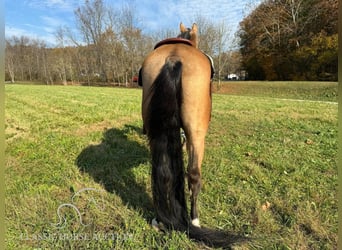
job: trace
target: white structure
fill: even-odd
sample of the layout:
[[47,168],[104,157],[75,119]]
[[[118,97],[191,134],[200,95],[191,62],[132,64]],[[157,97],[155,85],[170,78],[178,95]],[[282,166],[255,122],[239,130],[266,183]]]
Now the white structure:
[[227,79],[230,80],[239,80],[239,76],[235,74],[228,74]]

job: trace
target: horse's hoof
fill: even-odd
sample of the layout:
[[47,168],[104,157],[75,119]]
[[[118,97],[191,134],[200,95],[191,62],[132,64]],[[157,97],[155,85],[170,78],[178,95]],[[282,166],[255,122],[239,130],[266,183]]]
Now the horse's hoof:
[[163,224],[158,222],[156,218],[153,218],[151,223],[152,227],[152,228],[158,232],[163,231],[161,232],[165,232],[165,228]]
[[157,218],[153,218],[151,224],[153,229],[156,229],[154,230],[159,231],[159,224],[156,219]]
[[200,227],[200,222],[198,218],[192,220],[192,225],[198,227]]

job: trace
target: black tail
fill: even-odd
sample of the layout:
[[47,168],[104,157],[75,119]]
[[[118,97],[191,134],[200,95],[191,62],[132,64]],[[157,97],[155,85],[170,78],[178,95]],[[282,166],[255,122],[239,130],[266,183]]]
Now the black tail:
[[208,245],[216,247],[224,247],[228,248],[231,244],[241,241],[241,237],[239,237],[222,232],[209,229],[195,227],[189,221],[185,197],[184,186],[184,177],[183,156],[180,132],[181,125],[180,110],[182,103],[182,84],[181,80],[182,70],[182,63],[176,58],[168,58],[155,81],[151,90],[151,99],[149,109],[148,135],[152,157],[152,188],[154,204],[158,221],[163,223],[167,228],[187,232],[190,238],[203,242]]

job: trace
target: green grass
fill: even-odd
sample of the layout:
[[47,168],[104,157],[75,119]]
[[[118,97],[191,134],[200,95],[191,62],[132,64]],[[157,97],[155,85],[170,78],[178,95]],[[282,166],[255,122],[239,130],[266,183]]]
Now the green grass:
[[[133,89],[51,86],[6,85],[6,138],[7,142],[5,174],[6,200],[6,243],[9,249],[196,249],[205,247],[188,239],[184,234],[173,232],[163,234],[155,232],[149,224],[154,215],[151,199],[150,180],[150,160],[146,137],[141,134],[142,123],[140,116],[141,90]],[[250,235],[254,240],[236,249],[337,249],[337,105],[329,103],[285,100],[263,97],[214,94],[212,119],[206,142],[206,151],[202,169],[204,186],[199,199],[201,225]],[[57,211],[60,206],[67,203],[75,205],[81,213],[84,225],[80,224],[77,213],[69,206],[61,207],[60,212],[68,220],[61,226]],[[78,193],[83,188],[97,189]]]
[[253,96],[264,97],[273,97],[287,99],[294,99],[315,100],[324,101],[337,102],[337,82],[312,82],[308,81],[294,82],[290,81],[288,82],[284,81],[278,82],[280,81],[227,81],[220,84],[217,82],[214,83],[214,91],[217,93],[225,93],[233,95]]

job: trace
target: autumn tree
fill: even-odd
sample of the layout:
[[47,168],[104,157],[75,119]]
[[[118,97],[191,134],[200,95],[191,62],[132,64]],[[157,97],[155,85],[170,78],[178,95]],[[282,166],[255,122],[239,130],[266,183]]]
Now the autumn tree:
[[[337,0],[266,0],[256,7],[240,24],[240,36],[241,53],[243,56],[243,64],[249,75],[250,79],[286,80],[297,79],[313,79],[320,80],[319,73],[309,72],[311,67],[315,60],[323,59],[323,57],[307,54],[305,59],[305,54],[308,49],[314,46],[313,42],[315,38],[321,31],[325,31],[326,37],[337,33],[337,28],[335,18],[337,21]],[[332,80],[337,77],[336,72],[332,74]],[[337,51],[335,51],[333,57],[337,55]],[[321,70],[325,70],[328,68],[322,67]]]

